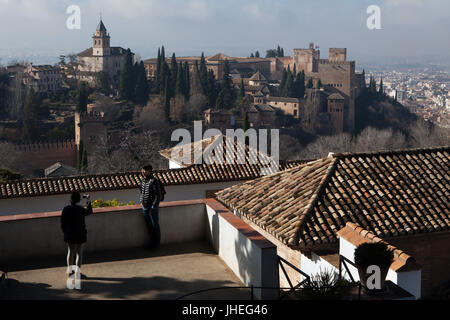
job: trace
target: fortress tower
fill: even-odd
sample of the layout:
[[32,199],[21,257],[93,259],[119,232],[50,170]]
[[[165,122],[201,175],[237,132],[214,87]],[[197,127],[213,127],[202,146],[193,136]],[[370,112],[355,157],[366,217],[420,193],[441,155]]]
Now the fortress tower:
[[102,140],[107,138],[107,133],[106,120],[103,113],[75,113],[75,142],[78,151],[80,144],[82,140],[85,148],[89,157]]

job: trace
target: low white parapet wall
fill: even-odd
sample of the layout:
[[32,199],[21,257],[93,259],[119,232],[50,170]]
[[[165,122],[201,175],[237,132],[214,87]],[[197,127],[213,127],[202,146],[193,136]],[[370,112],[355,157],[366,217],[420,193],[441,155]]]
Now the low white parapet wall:
[[[66,247],[60,225],[60,218],[61,212],[49,212],[45,213],[25,214],[0,217],[0,262],[4,264],[9,261],[65,254]],[[148,230],[140,207],[139,205],[94,209],[94,213],[86,218],[86,223],[88,234],[84,250],[88,252],[145,246],[149,241]],[[161,244],[179,243],[204,239],[206,227],[205,214],[205,203],[201,200],[194,200],[190,201],[177,201],[160,204],[159,216],[161,231]]]
[[254,289],[254,296],[258,299],[277,299],[279,295],[279,283],[277,247],[226,208],[215,200],[207,198],[206,203],[208,225],[207,234],[215,250],[228,266],[246,286],[273,288],[271,289]]

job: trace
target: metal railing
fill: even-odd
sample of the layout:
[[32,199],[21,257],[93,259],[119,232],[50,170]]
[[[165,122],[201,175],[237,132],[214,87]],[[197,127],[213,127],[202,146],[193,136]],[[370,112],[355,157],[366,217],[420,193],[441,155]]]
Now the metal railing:
[[[226,286],[211,288],[200,290],[186,294],[175,299],[179,300],[189,296],[205,292],[218,290],[237,289],[250,289],[250,300],[254,300],[254,289],[271,290],[279,290],[279,301],[285,297],[292,292],[294,292],[300,288],[303,284],[310,281],[310,276],[296,267],[286,260],[277,255],[277,263],[278,267],[282,270],[285,277],[289,284],[289,287],[280,287],[282,286],[275,287],[249,286]],[[306,278],[294,286],[290,278],[285,269],[284,264],[285,264],[296,271]],[[281,293],[282,289],[283,290],[289,290],[286,292]]]
[[361,296],[362,285],[360,281],[355,281],[355,280],[352,274],[349,269],[348,265],[346,264],[349,264],[355,268],[357,268],[354,262],[353,262],[347,258],[341,255],[339,255],[339,280],[342,280],[342,267],[344,267],[346,272],[349,276],[351,280],[353,283],[357,283],[358,287],[358,300],[360,300]]

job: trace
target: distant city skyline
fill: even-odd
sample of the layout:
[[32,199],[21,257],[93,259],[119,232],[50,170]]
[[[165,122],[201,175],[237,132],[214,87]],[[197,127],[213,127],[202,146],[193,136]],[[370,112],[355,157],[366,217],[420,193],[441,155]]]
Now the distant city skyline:
[[[111,45],[130,48],[144,59],[156,56],[157,48],[164,45],[168,54],[175,52],[177,56],[223,53],[234,56],[248,56],[258,50],[264,58],[266,50],[282,46],[286,55],[290,55],[293,48],[306,48],[311,41],[321,48],[321,56],[328,57],[328,47],[348,47],[348,57],[357,61],[357,69],[361,64],[380,63],[444,63],[450,60],[450,43],[448,37],[450,10],[446,0],[350,0],[346,1],[252,0],[247,1],[229,0],[225,1],[209,0],[167,0],[163,1],[141,0],[70,0],[0,0],[0,27],[6,31],[1,34],[0,64],[4,64],[13,59],[25,59],[37,63],[55,63],[59,54],[78,53],[91,46],[91,37],[98,23],[100,14],[111,36]],[[81,30],[69,30],[66,26],[67,15],[66,10],[69,5],[78,5],[81,10]],[[369,30],[366,25],[367,16],[366,10],[369,5],[378,5],[381,10],[381,30]]]

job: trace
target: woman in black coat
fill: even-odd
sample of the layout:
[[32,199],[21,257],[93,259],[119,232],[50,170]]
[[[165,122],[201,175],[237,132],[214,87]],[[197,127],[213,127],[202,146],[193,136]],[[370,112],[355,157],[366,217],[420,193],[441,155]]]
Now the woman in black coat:
[[67,265],[67,273],[71,275],[72,270],[72,266],[76,265],[81,269],[82,257],[82,246],[87,240],[87,232],[85,222],[85,216],[92,214],[92,208],[89,195],[87,195],[87,210],[78,204],[81,199],[80,192],[73,192],[71,196],[71,205],[65,207],[62,212],[61,217],[61,227],[64,234],[64,241],[68,244]]

